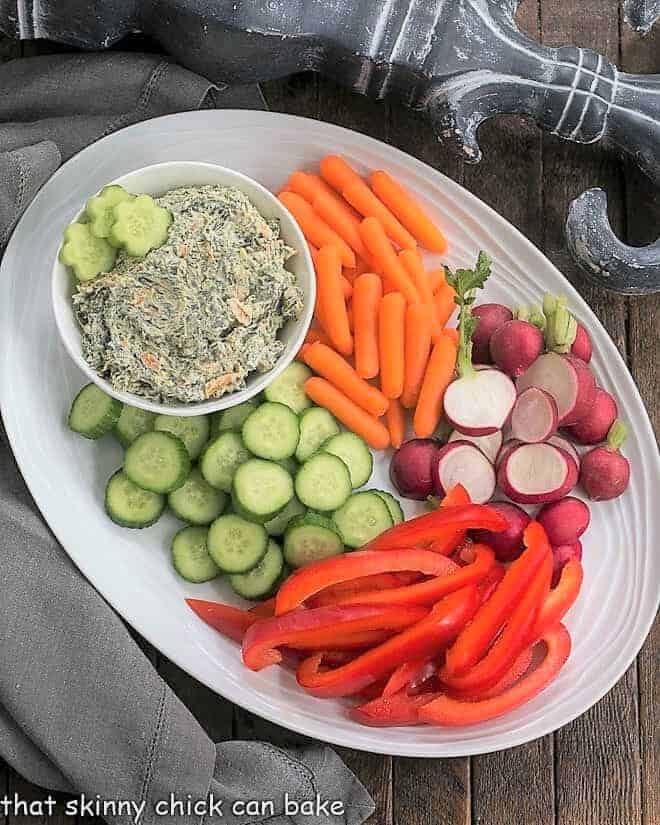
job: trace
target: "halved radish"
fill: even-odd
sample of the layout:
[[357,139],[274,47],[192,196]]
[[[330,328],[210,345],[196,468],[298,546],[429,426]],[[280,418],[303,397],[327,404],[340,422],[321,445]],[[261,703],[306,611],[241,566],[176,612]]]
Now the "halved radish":
[[545,443],[519,445],[511,450],[499,466],[498,475],[498,483],[507,496],[517,503],[528,504],[545,503],[557,500],[566,495],[576,485],[578,472],[574,462],[568,453],[552,445]]
[[504,441],[497,455],[494,463],[496,470],[497,470],[502,462],[512,449],[523,443],[523,442],[518,439],[510,438]]
[[547,439],[547,443],[551,444],[563,450],[568,453],[570,457],[574,459],[576,466],[579,471],[580,463],[580,455],[576,447],[569,440],[562,436],[555,434]]
[[596,386],[594,377],[586,363],[572,355],[549,352],[540,356],[516,381],[519,394],[531,387],[543,389],[553,397],[557,406],[560,426],[574,423],[587,413],[594,400]]
[[481,450],[491,463],[494,463],[502,444],[503,437],[501,431],[497,431],[489,435],[481,436],[472,436],[463,434],[455,429],[451,434],[448,440],[449,443],[459,440],[468,441],[474,444]]
[[454,441],[447,444],[439,450],[434,460],[432,471],[436,495],[445,495],[450,488],[459,483],[466,489],[473,503],[484,503],[490,500],[495,490],[496,479],[493,467],[481,450],[470,441]]
[[510,378],[502,372],[494,368],[487,368],[473,371],[449,384],[444,397],[444,407],[446,416],[452,426],[461,433],[474,436],[488,435],[502,429],[510,414],[516,399],[516,389]]
[[525,443],[537,443],[547,440],[556,430],[558,419],[558,411],[554,398],[546,391],[537,387],[529,387],[518,396],[512,412],[511,421],[511,432],[513,437]]

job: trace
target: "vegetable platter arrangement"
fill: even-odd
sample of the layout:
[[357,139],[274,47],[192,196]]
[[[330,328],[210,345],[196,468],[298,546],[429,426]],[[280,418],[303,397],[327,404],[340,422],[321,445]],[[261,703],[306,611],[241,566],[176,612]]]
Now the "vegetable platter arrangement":
[[[420,247],[440,254],[447,248],[442,233],[388,172],[375,171],[366,182],[339,156],[323,158],[319,175],[296,171],[279,195],[311,244],[317,277],[315,320],[296,359],[258,398],[210,416],[159,416],[123,405],[89,384],[75,398],[68,418],[71,429],[93,440],[112,432],[126,448],[123,465],[107,482],[106,514],[121,527],[142,528],[155,523],[167,506],[185,525],[172,537],[171,562],[182,577],[197,584],[223,575],[237,595],[257,603],[244,609],[208,600],[187,599],[190,608],[209,625],[241,645],[243,664],[253,672],[274,665],[294,670],[301,689],[319,698],[351,697],[350,718],[371,726],[424,724],[451,727],[476,724],[510,712],[541,692],[558,674],[570,654],[571,638],[562,620],[579,595],[583,578],[581,537],[590,523],[590,507],[571,493],[578,483],[590,500],[611,499],[625,492],[631,470],[620,450],[626,435],[613,397],[597,387],[589,366],[592,341],[568,310],[565,298],[546,295],[540,308],[474,303],[490,274],[491,261],[481,252],[473,270],[426,269]],[[388,491],[366,488],[372,473],[373,453],[391,448],[392,487],[403,497],[426,502],[428,512],[406,521],[399,501]],[[458,307],[458,327],[447,325]]]

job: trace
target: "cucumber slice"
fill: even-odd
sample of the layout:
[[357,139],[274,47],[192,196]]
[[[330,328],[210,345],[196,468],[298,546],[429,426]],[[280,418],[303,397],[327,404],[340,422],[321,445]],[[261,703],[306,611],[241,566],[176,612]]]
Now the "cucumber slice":
[[274,462],[253,458],[239,466],[234,476],[232,488],[232,499],[235,509],[247,518],[263,523],[269,521],[293,499],[294,490],[291,474]]
[[135,196],[126,191],[121,185],[114,184],[104,187],[99,194],[90,198],[86,203],[85,212],[89,219],[89,224],[92,234],[99,238],[107,238],[115,219],[113,207],[120,202],[133,200]]
[[370,491],[382,498],[388,508],[394,525],[401,523],[405,520],[404,514],[400,503],[393,495],[386,491],[378,490],[372,490]]
[[265,523],[265,527],[270,536],[279,536],[283,535],[290,521],[296,516],[302,515],[306,512],[306,508],[300,503],[298,499],[294,496],[288,504],[273,518]]
[[348,498],[352,490],[349,472],[343,461],[336,456],[326,453],[318,453],[302,465],[295,478],[295,492],[300,501],[311,509],[323,511],[331,511],[340,507]]
[[333,515],[333,520],[340,532],[346,545],[354,548],[360,547],[386,530],[393,526],[393,520],[386,503],[380,496],[370,490],[353,494]]
[[245,448],[241,436],[234,432],[223,432],[208,444],[201,456],[199,464],[203,476],[210,485],[225,492],[230,492],[234,475],[237,468],[251,457],[251,453]]
[[99,238],[92,234],[89,224],[75,222],[66,228],[63,235],[63,242],[59,255],[60,262],[72,268],[77,279],[82,282],[91,280],[102,272],[110,271],[114,265],[117,255],[116,251],[105,239]]
[[364,440],[352,432],[343,432],[328,439],[322,446],[323,451],[337,456],[347,465],[351,479],[353,489],[363,486],[369,479],[373,470],[373,456],[368,446]]
[[156,431],[167,431],[178,437],[185,445],[191,460],[197,460],[209,438],[210,430],[210,425],[208,417],[203,415],[184,417],[165,415],[157,415],[153,426]]
[[124,470],[129,479],[142,488],[157,493],[169,493],[183,485],[190,471],[190,459],[184,444],[179,438],[168,432],[152,431],[139,436],[126,450],[124,462]]
[[124,201],[113,206],[114,219],[108,237],[110,244],[115,247],[122,247],[129,256],[138,257],[144,257],[149,251],[162,245],[167,239],[173,215],[167,209],[157,206],[152,196],[142,194],[129,201]]
[[211,417],[211,429],[213,434],[216,435],[223,431],[232,430],[237,432],[241,431],[244,421],[260,405],[256,400],[251,399],[228,409],[213,413]]
[[270,594],[281,576],[284,566],[284,561],[282,551],[278,544],[269,538],[266,552],[262,559],[253,569],[246,573],[229,575],[228,580],[230,585],[236,594],[246,599],[258,599]]
[[295,453],[299,438],[299,419],[286,405],[280,403],[266,402],[260,406],[246,418],[242,428],[242,437],[246,447],[254,454],[262,458],[273,460],[279,460],[291,457]]
[[303,412],[300,421],[300,436],[295,455],[296,459],[302,463],[311,457],[330,437],[339,433],[340,429],[336,419],[325,409],[318,407],[313,407]]
[[73,401],[68,418],[68,425],[70,429],[86,438],[96,440],[112,430],[119,419],[122,412],[122,403],[106,394],[93,383],[89,383],[80,390]]
[[280,403],[289,407],[294,413],[299,414],[313,405],[311,401],[307,396],[304,389],[305,381],[312,376],[312,372],[306,365],[294,361],[278,376],[270,384],[264,391],[264,395],[267,401]]
[[284,540],[284,556],[288,564],[294,568],[298,568],[313,562],[343,553],[344,549],[342,537],[333,522],[329,519],[319,514],[311,512],[293,519],[287,528]]
[[193,468],[182,486],[168,495],[168,504],[177,517],[193,525],[208,525],[222,513],[226,502],[226,494],[214,488],[205,481],[199,469]]
[[145,410],[127,405],[124,405],[119,418],[115,426],[115,433],[122,446],[127,447],[139,436],[154,429],[155,414]]
[[208,531],[207,542],[208,551],[214,561],[223,572],[230,573],[244,573],[250,570],[260,562],[267,550],[268,536],[263,526],[246,520],[235,514],[221,516],[213,522]]
[[199,583],[209,581],[219,576],[221,572],[209,554],[207,546],[207,539],[208,531],[205,527],[195,526],[188,526],[178,531],[173,538],[171,545],[171,557],[174,568],[181,577],[190,582]]
[[147,491],[139,487],[130,480],[122,470],[118,470],[108,481],[105,492],[105,510],[112,521],[123,527],[140,529],[148,527],[158,521],[165,507],[166,500],[163,495]]

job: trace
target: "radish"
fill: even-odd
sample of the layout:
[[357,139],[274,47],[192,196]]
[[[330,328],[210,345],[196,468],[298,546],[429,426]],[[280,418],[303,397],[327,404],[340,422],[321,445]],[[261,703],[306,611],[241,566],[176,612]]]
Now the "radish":
[[413,439],[406,442],[394,453],[390,465],[390,479],[397,490],[402,496],[413,499],[424,500],[433,493],[432,463],[440,447],[438,442],[432,439]]
[[611,394],[600,388],[596,388],[593,402],[589,410],[575,423],[567,427],[567,432],[581,444],[598,444],[605,440],[610,429],[618,414],[617,404]]
[[518,439],[510,438],[503,443],[496,457],[495,462],[495,468],[498,469],[500,465],[512,449],[519,445],[524,443]]
[[630,475],[630,466],[628,461],[619,451],[627,436],[627,430],[623,422],[617,419],[609,430],[606,443],[589,451],[582,456],[580,475],[580,483],[591,500],[609,500],[617,497],[623,493],[628,486]]
[[582,558],[582,543],[577,539],[574,543],[556,546],[552,546],[553,558],[553,570],[551,582],[552,587],[556,586],[560,578],[563,568],[567,562],[574,558],[580,561]]
[[551,351],[540,356],[516,381],[519,394],[530,387],[542,388],[553,397],[556,403],[559,417],[558,426],[573,424],[586,414],[593,403],[596,387],[594,378],[589,368],[583,361],[569,354],[560,355]]
[[528,514],[520,507],[509,502],[492,502],[488,506],[501,514],[507,520],[507,528],[502,532],[497,533],[486,530],[474,530],[473,535],[475,541],[486,544],[492,548],[498,560],[504,562],[511,561],[518,557],[524,548],[523,541],[524,530],[531,520]]
[[488,303],[473,307],[472,314],[479,319],[472,337],[473,350],[472,359],[474,363],[483,364],[493,363],[490,352],[490,340],[493,333],[502,325],[513,318],[511,310],[502,304]]
[[543,333],[533,324],[527,321],[515,319],[506,323],[497,329],[490,339],[490,350],[492,359],[499,368],[508,375],[515,378],[522,374],[537,358],[543,352],[544,344]]
[[508,418],[515,402],[516,392],[512,381],[505,374],[494,368],[476,369],[472,363],[472,336],[478,322],[472,314],[471,309],[475,290],[483,285],[490,273],[490,260],[486,254],[480,251],[475,270],[458,270],[454,273],[447,269],[447,280],[456,292],[455,302],[460,306],[459,327],[459,343],[457,365],[458,378],[450,383],[444,395],[444,405],[445,415],[454,428],[467,435],[478,436],[488,435],[502,429]]
[[434,486],[436,495],[445,495],[450,488],[459,483],[466,489],[472,502],[481,504],[489,501],[495,490],[496,479],[493,467],[481,450],[469,441],[453,441],[440,449],[435,457],[432,469]]
[[580,454],[574,445],[567,439],[559,435],[554,434],[546,442],[558,447],[568,453],[570,457],[574,459],[576,467],[579,471],[580,463]]
[[537,444],[521,444],[512,449],[500,464],[498,471],[498,483],[507,496],[517,503],[529,504],[550,502],[561,498],[573,488],[577,480],[578,471],[571,457],[561,449],[546,443]]
[[536,520],[542,525],[545,530],[551,545],[565,545],[575,543],[588,527],[590,520],[590,514],[589,507],[582,501],[571,496],[566,496],[560,500],[544,505],[536,516]]
[[576,337],[571,347],[571,353],[587,363],[591,360],[593,347],[590,337],[585,328],[578,322],[577,325]]
[[547,440],[556,430],[558,418],[557,406],[552,396],[544,390],[536,387],[529,387],[518,396],[511,415],[511,432],[513,437],[527,443],[535,443]]
[[501,431],[497,431],[489,435],[483,436],[473,436],[465,435],[454,429],[447,442],[452,442],[458,440],[468,441],[474,444],[481,450],[491,463],[494,463],[501,446],[503,437]]

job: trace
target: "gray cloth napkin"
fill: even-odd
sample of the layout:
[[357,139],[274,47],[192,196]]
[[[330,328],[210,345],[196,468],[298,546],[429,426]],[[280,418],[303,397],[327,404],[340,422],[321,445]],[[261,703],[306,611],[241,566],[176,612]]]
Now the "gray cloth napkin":
[[[30,781],[42,787],[137,805],[117,807],[105,817],[111,823],[166,823],[216,822],[280,825],[360,825],[375,808],[365,789],[330,748],[319,746],[285,750],[254,741],[214,743],[159,676],[118,617],[68,559],[38,512],[16,466],[4,432],[0,436],[0,756]],[[87,144],[117,128],[148,117],[203,106],[263,106],[256,86],[241,92],[223,91],[199,76],[155,56],[111,53],[100,55],[64,55],[12,61],[0,67],[0,246],[6,239],[35,192],[65,159]],[[344,813],[309,815],[284,813],[285,793],[289,799],[341,803]],[[208,816],[166,812],[171,793],[176,800],[206,800],[217,805]],[[275,815],[238,814],[233,801],[272,800]]]

